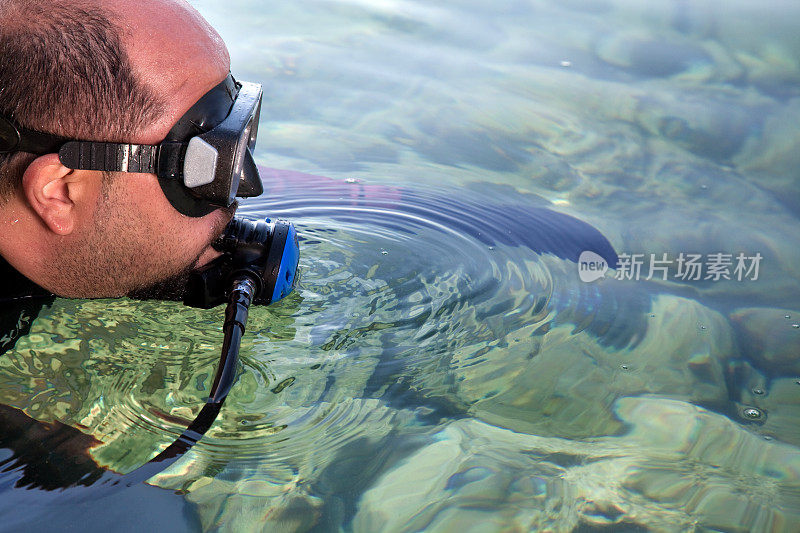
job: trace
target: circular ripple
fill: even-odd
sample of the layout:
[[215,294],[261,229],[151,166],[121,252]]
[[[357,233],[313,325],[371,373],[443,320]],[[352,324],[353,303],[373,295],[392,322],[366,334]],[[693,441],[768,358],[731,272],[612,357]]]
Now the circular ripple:
[[[453,374],[485,377],[491,395],[492,348],[514,346],[529,351],[530,339],[547,331],[558,317],[625,343],[630,341],[630,330],[615,323],[616,303],[598,305],[602,296],[597,286],[579,283],[574,261],[582,249],[592,249],[612,260],[613,251],[598,231],[571,217],[546,209],[541,199],[485,183],[480,190],[425,189],[409,190],[295,175],[267,181],[267,200],[246,201],[239,210],[243,216],[291,219],[299,229],[301,244],[301,277],[296,292],[274,306],[252,309],[242,348],[239,378],[215,424],[193,451],[197,468],[273,469],[290,478],[300,469],[325,465],[346,443],[383,437],[402,421],[406,425],[464,415],[472,399],[459,394]],[[131,472],[173,441],[200,412],[214,376],[222,335],[222,308],[203,312],[170,302],[58,301],[36,327],[67,339],[84,339],[58,352],[41,332],[17,346],[22,368],[42,368],[53,390],[69,390],[70,410],[63,410],[64,395],[27,404],[28,410],[69,423],[103,442],[90,452],[99,463],[119,472]]]
[[[210,463],[239,468],[284,469],[288,463],[309,468],[327,463],[342,445],[364,437],[375,439],[390,431],[397,418],[435,419],[462,414],[467,407],[454,392],[452,369],[481,366],[492,346],[520,342],[518,331],[524,327],[532,331],[554,319],[556,309],[583,307],[584,326],[598,322],[597,290],[578,283],[574,252],[593,238],[598,253],[608,252],[586,228],[570,233],[578,221],[543,208],[543,201],[501,188],[491,191],[492,205],[475,192],[431,189],[411,191],[321,179],[314,183],[281,180],[280,190],[272,189],[267,200],[245,202],[238,212],[244,216],[282,218],[295,222],[301,238],[301,277],[296,293],[277,305],[251,311],[249,330],[256,338],[242,348],[243,380],[234,388],[215,426],[197,448]],[[558,277],[573,280],[559,285],[553,278]]]

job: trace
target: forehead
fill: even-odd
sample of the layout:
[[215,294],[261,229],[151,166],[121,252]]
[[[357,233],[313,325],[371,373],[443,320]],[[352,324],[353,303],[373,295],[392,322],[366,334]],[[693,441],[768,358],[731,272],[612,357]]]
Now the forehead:
[[136,142],[153,143],[160,141],[179,118],[205,93],[224,79],[231,66],[226,46],[215,30],[187,2],[172,0],[108,0],[107,8],[118,16],[117,21],[124,31],[122,37],[134,71],[141,81],[148,85],[166,104],[166,111],[162,120],[148,128]]

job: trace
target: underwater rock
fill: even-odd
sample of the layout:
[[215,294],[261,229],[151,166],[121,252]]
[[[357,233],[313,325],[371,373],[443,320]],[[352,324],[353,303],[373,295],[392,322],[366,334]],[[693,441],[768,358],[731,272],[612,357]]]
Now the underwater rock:
[[636,122],[648,131],[694,154],[713,161],[726,162],[737,154],[746,140],[761,131],[764,112],[773,103],[765,99],[754,98],[750,101],[741,99],[727,91],[715,89],[697,88],[677,94],[641,94],[637,99]]
[[[384,440],[398,425],[407,426],[415,416],[412,412],[387,408],[381,401],[373,399],[347,399],[334,404],[324,402],[284,412],[293,421],[277,419],[276,426],[289,422],[284,430],[270,438],[264,436],[239,442],[234,446],[220,439],[206,439],[177,463],[151,479],[149,484],[185,493],[187,501],[191,503],[204,530],[245,531],[302,531],[321,526],[333,512],[329,509],[336,502],[327,502],[320,496],[329,491],[340,496],[359,484],[355,477],[368,479],[367,470],[382,468],[386,457],[380,450],[386,447]],[[328,475],[327,470],[344,463],[354,464],[358,471],[352,479]],[[355,452],[355,458],[347,454],[350,448]]]
[[[772,305],[789,307],[800,298],[800,241],[794,217],[766,193],[752,185],[748,180],[733,172],[715,171],[706,164],[665,163],[655,175],[672,191],[673,199],[649,200],[637,195],[627,197],[632,204],[623,208],[628,221],[619,225],[618,236],[614,236],[614,224],[609,222],[607,234],[619,253],[643,253],[649,260],[649,254],[667,253],[671,262],[668,280],[664,282],[664,290],[690,296],[701,294],[704,299],[724,301],[731,306],[739,305],[741,301],[763,301],[768,294]],[[701,281],[689,281],[677,277],[677,257],[681,254],[700,253],[704,267]],[[731,279],[707,280],[708,254],[731,254],[727,274]],[[739,280],[735,269],[740,252],[749,258],[761,254],[757,280],[752,273]],[[604,204],[610,209],[626,198],[613,196]],[[720,211],[715,205],[738,205],[738,211]]]
[[800,187],[798,187],[798,168],[800,168],[800,151],[796,149],[800,141],[797,125],[800,120],[800,98],[795,98],[780,105],[780,112],[770,113],[765,120],[763,130],[759,135],[751,136],[734,159],[736,166],[751,183],[771,193],[774,199],[784,205],[796,215],[800,215]]
[[796,97],[800,91],[797,86],[800,81],[800,63],[797,59],[796,50],[792,50],[793,46],[773,40],[769,40],[758,44],[749,50],[737,50],[736,59],[744,66],[749,83],[763,92],[781,98]]
[[[487,422],[516,431],[571,438],[617,434],[623,427],[610,408],[620,396],[653,393],[694,402],[718,404],[727,402],[724,362],[735,354],[731,328],[722,315],[692,300],[666,295],[655,296],[639,342],[622,349],[604,345],[601,336],[570,323],[542,328],[543,323],[526,326],[498,341],[457,350],[450,362],[456,385],[456,398],[470,406],[468,413]],[[616,318],[621,322],[637,319],[623,315]],[[515,337],[520,342],[507,342]]]
[[725,417],[683,402],[650,398],[626,398],[617,403],[616,410],[618,416],[632,426],[631,432],[618,438],[625,446],[640,447],[647,458],[629,472],[623,486],[633,493],[671,508],[682,509],[701,525],[718,530],[755,530],[792,531],[800,515],[800,499],[797,491],[800,486],[800,450],[794,446],[767,440]]
[[620,32],[607,38],[598,46],[597,53],[600,58],[610,64],[621,68],[633,75],[644,77],[668,77],[710,62],[710,56],[700,46],[678,38],[654,37],[649,34],[628,34]]
[[771,381],[768,386],[763,389],[763,393],[752,403],[763,411],[766,415],[762,425],[758,426],[757,431],[766,437],[795,445],[800,447],[800,374],[793,377],[778,378]]
[[755,530],[790,531],[800,516],[800,453],[792,446],[763,440],[725,417],[684,402],[650,397],[620,398],[615,405],[616,413],[629,429],[625,434],[583,442],[518,433],[470,419],[451,422],[435,436],[432,443],[407,457],[363,494],[353,525],[353,531],[433,531],[474,530],[477,523],[495,530],[571,530],[582,527],[592,528],[683,530],[695,527],[726,530]]
[[793,327],[800,322],[800,311],[776,308],[742,308],[735,311],[730,315],[731,321],[736,325],[743,358],[751,361],[766,374],[784,376],[800,376],[800,328]]
[[[392,163],[398,161],[397,148],[382,140],[355,132],[349,127],[336,128],[328,127],[322,129],[296,124],[277,122],[271,125],[276,143],[275,150],[283,154],[287,162],[295,158],[305,162],[303,166],[307,168],[310,162],[322,166],[328,172],[351,172],[359,170],[371,163]],[[302,166],[297,162],[285,166]]]
[[[464,420],[451,423],[435,435],[432,443],[411,455],[382,477],[362,495],[353,524],[353,531],[452,531],[456,530],[473,531],[476,525],[523,530],[541,528],[568,529],[564,526],[577,524],[576,512],[572,504],[559,502],[560,496],[567,494],[567,484],[559,477],[566,471],[561,466],[541,460],[547,453],[535,454],[533,444],[549,440],[496,428],[474,420]],[[527,455],[522,450],[529,450],[534,453]],[[556,450],[567,454],[568,450]]]

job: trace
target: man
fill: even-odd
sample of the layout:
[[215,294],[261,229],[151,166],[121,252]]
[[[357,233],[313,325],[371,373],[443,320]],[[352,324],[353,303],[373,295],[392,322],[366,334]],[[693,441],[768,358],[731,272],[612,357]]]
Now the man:
[[[229,70],[229,56],[220,36],[183,0],[65,0],[5,0],[0,3],[0,240],[0,318],[0,352],[9,348],[29,323],[38,304],[30,302],[49,293],[66,297],[97,298],[141,294],[167,280],[174,280],[220,255],[210,245],[233,215],[233,193],[229,202],[204,203],[205,209],[187,209],[176,196],[197,202],[182,183],[168,181],[182,172],[183,152],[168,162],[180,170],[162,177],[162,160],[135,173],[138,154],[129,144],[154,150],[185,121],[193,129],[211,106],[214,117],[201,131],[219,124],[238,97]],[[105,148],[99,143],[75,143],[71,155],[68,141],[91,141],[127,144],[107,145],[117,164],[98,165],[93,157]],[[89,161],[78,148],[92,155]],[[208,104],[222,100],[228,105]]]
[[[181,296],[190,273],[222,255],[210,244],[220,236],[236,210],[236,196],[256,196],[264,192],[253,157],[261,100],[261,85],[236,81],[230,73],[229,55],[219,35],[184,0],[0,0],[0,297],[0,355],[9,350],[29,329],[34,318],[56,295],[74,298]],[[23,469],[17,485],[50,489],[75,484],[92,484],[101,471],[85,451],[98,442],[69,426],[36,422],[18,409],[0,404],[0,448],[12,451],[11,467]],[[61,453],[70,460],[53,460]]]

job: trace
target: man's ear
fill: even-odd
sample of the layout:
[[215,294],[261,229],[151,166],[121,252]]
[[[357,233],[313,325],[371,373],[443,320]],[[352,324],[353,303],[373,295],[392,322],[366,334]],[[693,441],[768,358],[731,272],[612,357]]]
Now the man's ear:
[[76,208],[76,203],[80,196],[80,188],[75,186],[78,181],[77,173],[66,167],[61,163],[57,154],[47,154],[36,159],[28,166],[23,175],[22,186],[25,197],[32,210],[36,212],[46,226],[54,233],[61,235],[68,235],[74,230],[79,212]]

